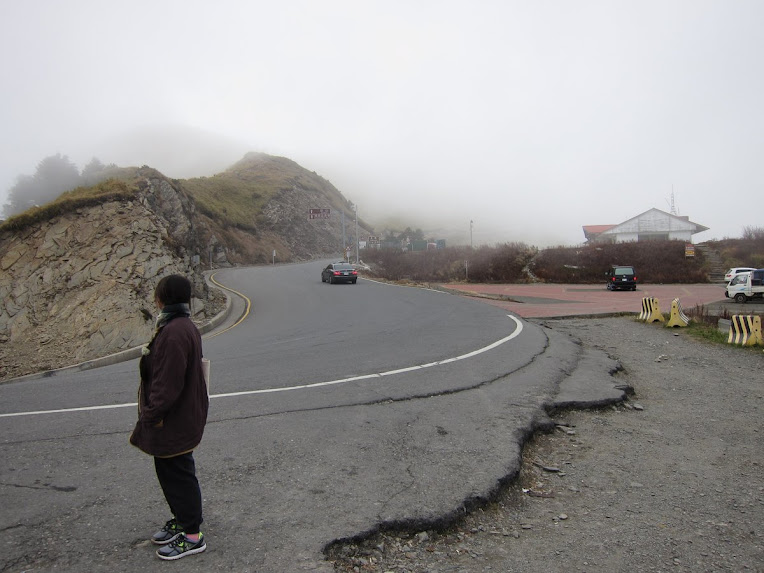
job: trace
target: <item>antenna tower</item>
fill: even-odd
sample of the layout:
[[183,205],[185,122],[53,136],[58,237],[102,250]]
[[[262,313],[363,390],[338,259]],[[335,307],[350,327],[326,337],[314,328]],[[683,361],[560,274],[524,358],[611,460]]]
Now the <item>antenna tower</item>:
[[673,184],[672,183],[672,188],[670,206],[670,213],[673,215],[678,215],[678,212],[675,205],[675,200],[673,188]]

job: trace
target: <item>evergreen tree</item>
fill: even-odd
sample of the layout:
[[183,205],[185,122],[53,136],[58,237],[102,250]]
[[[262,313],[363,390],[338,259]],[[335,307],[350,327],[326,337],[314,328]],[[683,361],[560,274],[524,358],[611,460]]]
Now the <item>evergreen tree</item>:
[[38,165],[34,176],[20,175],[16,183],[9,191],[8,201],[3,210],[4,217],[6,217],[20,213],[33,206],[51,202],[64,192],[75,188],[81,184],[82,180],[75,164],[69,160],[67,156],[57,154],[43,159]]
[[22,212],[36,205],[35,198],[40,196],[38,188],[38,182],[33,176],[27,175],[19,175],[14,186],[10,188],[7,201],[3,208],[3,215],[5,218]]
[[83,185],[93,185],[101,181],[103,172],[106,167],[97,157],[93,157],[89,163],[83,168],[81,176]]

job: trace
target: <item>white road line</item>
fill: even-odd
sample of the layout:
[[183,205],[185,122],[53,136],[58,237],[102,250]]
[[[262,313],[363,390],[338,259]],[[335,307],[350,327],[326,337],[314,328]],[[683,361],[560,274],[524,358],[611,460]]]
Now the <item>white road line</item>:
[[[424,369],[459,361],[473,357],[493,349],[517,337],[523,330],[522,321],[511,315],[506,315],[516,323],[516,328],[513,333],[486,346],[468,353],[458,356],[434,362],[378,373],[351,377],[329,381],[302,385],[217,394],[213,394],[209,398],[217,398],[236,397],[248,395],[285,392],[331,386],[364,380],[375,379]],[[85,407],[0,414],[0,418],[62,413],[90,411],[113,409],[129,407],[137,407],[137,403],[120,404]]]

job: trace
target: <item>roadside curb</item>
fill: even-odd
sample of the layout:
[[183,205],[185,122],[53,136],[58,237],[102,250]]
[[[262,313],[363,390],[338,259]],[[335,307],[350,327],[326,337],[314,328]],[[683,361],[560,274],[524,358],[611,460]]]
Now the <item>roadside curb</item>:
[[522,303],[506,295],[485,293],[480,293],[452,288],[446,287],[442,285],[431,286],[429,288],[456,295],[502,301],[509,302]]

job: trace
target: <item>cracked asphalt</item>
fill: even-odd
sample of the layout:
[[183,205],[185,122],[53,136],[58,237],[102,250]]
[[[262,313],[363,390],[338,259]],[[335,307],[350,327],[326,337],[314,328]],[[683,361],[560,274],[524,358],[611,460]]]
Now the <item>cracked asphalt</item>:
[[[245,397],[233,400],[233,407],[212,415],[196,459],[205,502],[208,552],[182,561],[186,571],[229,570],[267,572],[332,570],[323,553],[328,545],[388,528],[444,527],[499,496],[503,486],[521,471],[522,445],[535,431],[550,427],[547,408],[620,402],[628,389],[612,376],[619,364],[603,351],[579,345],[573,337],[524,322],[523,346],[505,346],[492,350],[492,361],[478,368],[465,360],[443,377],[436,368],[415,373],[411,379],[422,381],[424,390],[406,394],[405,379],[381,393],[367,389],[364,399],[350,399],[344,387],[315,387],[305,403],[297,404],[279,394],[261,395],[254,411]],[[148,459],[125,446],[134,413],[128,408],[71,413],[65,424],[2,418],[2,446],[3,558],[2,571],[40,570],[79,571],[86,565],[90,571],[160,570],[146,537],[167,515]],[[106,376],[113,385],[132,384],[135,364],[128,362],[98,369],[1,386],[2,391],[22,388],[25,400],[63,398],[74,402],[73,386],[100,388]],[[389,295],[409,318],[413,309],[422,309],[425,322],[441,314],[427,311],[427,304],[441,305],[442,294],[388,287],[361,288],[337,284],[318,292],[325,307],[338,295],[345,305],[353,305],[351,296],[375,295],[362,301],[364,311],[374,304]],[[464,301],[466,313],[457,323],[473,336],[479,334],[474,325],[501,324],[499,316],[477,301]],[[120,542],[93,547],[92,539],[116,520],[122,525]],[[269,281],[285,292],[283,276],[258,274],[235,285],[242,292],[252,281],[265,290]],[[217,389],[224,390],[241,375],[232,370],[229,376],[213,353]],[[266,353],[252,363],[269,379],[279,378],[279,365],[268,366]],[[300,337],[294,337],[294,368],[299,369]],[[285,304],[296,305],[293,293],[283,292]],[[218,337],[221,358],[230,344]],[[423,347],[436,356],[440,342]],[[273,304],[275,321],[280,318],[280,304]],[[257,317],[261,326],[268,321],[267,312]],[[325,342],[342,333],[334,328]],[[29,486],[24,494],[17,493],[21,484]],[[255,348],[275,342],[265,338]]]

